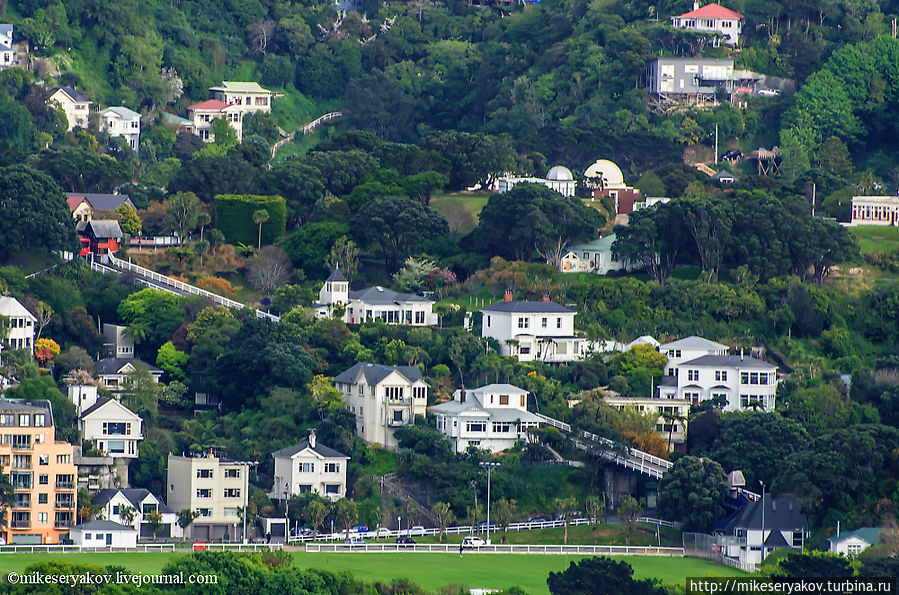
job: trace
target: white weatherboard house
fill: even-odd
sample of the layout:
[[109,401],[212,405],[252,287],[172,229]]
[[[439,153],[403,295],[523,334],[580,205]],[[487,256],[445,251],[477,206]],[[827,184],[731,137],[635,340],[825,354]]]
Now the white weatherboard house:
[[170,508],[177,511],[189,509],[199,514],[188,528],[188,537],[198,541],[220,540],[227,536],[230,540],[241,534],[240,510],[247,506],[248,491],[249,462],[225,460],[210,453],[204,456],[180,456],[169,454],[166,473],[167,491],[167,502]]
[[392,451],[398,446],[393,433],[397,427],[412,424],[416,415],[425,416],[426,412],[428,384],[423,380],[420,369],[415,366],[389,366],[367,363],[358,363],[334,378],[335,385],[342,395],[347,409],[356,414],[357,434],[366,442],[380,444]]
[[36,318],[15,298],[7,296],[0,296],[0,316],[9,319],[8,335],[4,342],[4,347],[11,349],[33,349]]
[[9,24],[0,24],[0,68],[4,68],[16,65],[17,60],[15,48],[13,46],[13,25]]
[[313,305],[319,318],[332,318],[342,310],[341,320],[349,324],[359,324],[380,320],[388,324],[399,324],[415,326],[429,326],[438,324],[438,315],[433,312],[434,300],[413,294],[401,293],[379,286],[371,287],[356,291],[349,290],[349,282],[339,270],[335,270],[325,281],[319,295],[319,302]]
[[[694,2],[692,11],[677,16],[671,17],[671,23],[673,27],[698,32],[716,33],[723,37],[726,45],[734,46],[738,44],[744,18],[741,14],[715,3],[710,4],[700,7],[698,2]],[[717,36],[715,46],[718,47]]]
[[193,134],[200,137],[203,141],[209,143],[215,140],[212,130],[212,123],[219,118],[224,118],[235,131],[238,142],[242,140],[242,122],[244,111],[240,106],[230,105],[216,99],[212,99],[188,106],[189,118],[190,122],[189,127]]
[[136,152],[139,151],[141,120],[140,114],[128,108],[120,106],[105,108],[100,113],[102,118],[101,129],[107,132],[110,137],[124,137],[130,148]]
[[48,103],[55,103],[66,115],[68,126],[67,130],[70,131],[77,127],[87,128],[89,124],[89,114],[92,103],[89,99],[76,90],[70,87],[57,87],[51,93],[48,99]]
[[532,183],[542,185],[553,190],[565,196],[574,196],[576,189],[576,183],[570,170],[564,166],[558,165],[551,168],[547,173],[545,178],[527,177],[507,177],[499,178],[496,182],[497,193],[504,193],[510,190],[516,185],[522,183]]
[[575,312],[551,301],[546,297],[541,302],[513,302],[511,292],[507,291],[504,300],[482,309],[482,336],[493,338],[499,343],[501,355],[515,357],[520,361],[566,362],[583,359],[586,350],[584,339],[574,334],[574,322]]
[[158,382],[163,373],[161,369],[133,358],[118,358],[108,357],[97,362],[97,366],[98,378],[104,388],[112,392],[120,392],[124,387],[124,382],[127,376],[136,371],[136,365],[143,365],[147,367],[155,382]]
[[128,527],[110,520],[94,520],[71,527],[69,531],[69,537],[75,545],[90,547],[105,548],[109,547],[116,548],[134,548],[137,544],[138,531],[132,527]]
[[725,556],[748,566],[760,564],[773,550],[785,548],[801,549],[808,539],[809,533],[809,524],[807,516],[802,512],[800,502],[795,495],[786,493],[773,496],[763,495],[764,509],[761,501],[748,502],[722,529],[716,532],[720,535],[721,553]]
[[653,413],[657,414],[655,430],[666,441],[670,440],[670,450],[674,450],[677,445],[685,443],[687,434],[687,419],[691,405],[689,401],[682,399],[665,398],[627,397],[617,395],[605,395],[602,400],[609,405],[619,410],[635,410],[642,414]]
[[495,452],[512,448],[517,441],[527,440],[527,429],[539,427],[540,419],[534,414],[527,410],[528,391],[509,384],[493,384],[473,389],[462,389],[456,390],[451,401],[432,406],[429,411],[436,417],[437,429],[448,437],[455,452],[463,452],[470,446]]
[[[153,530],[147,519],[147,515],[158,512],[161,516],[161,522],[155,533],[155,538],[179,538],[183,536],[183,530],[178,524],[177,514],[149,490],[143,489],[102,489],[92,499],[93,506],[99,507],[98,518],[140,529],[140,538],[154,538]],[[128,508],[134,516],[130,522],[122,516]]]
[[271,497],[275,499],[284,499],[285,494],[296,495],[311,492],[334,501],[346,496],[346,483],[347,465],[350,457],[317,442],[314,431],[309,434],[308,440],[296,445],[273,452],[274,462],[274,482]]
[[678,372],[677,365],[707,355],[726,355],[728,350],[726,345],[695,336],[689,336],[684,338],[667,343],[658,345],[658,351],[667,357],[667,364],[665,370],[665,375],[676,376]]
[[138,457],[139,445],[142,438],[142,418],[115,399],[103,397],[99,399],[81,414],[79,424],[83,441],[89,442],[104,456],[122,459],[134,459]]
[[848,557],[855,557],[868,548],[880,543],[880,540],[883,529],[876,527],[865,527],[849,532],[841,533],[828,539],[829,544],[829,552]]
[[612,245],[617,237],[613,234],[587,243],[571,246],[565,250],[559,265],[560,271],[564,273],[591,273],[603,275],[613,271],[623,270],[627,268],[624,262],[613,258]]
[[209,88],[211,99],[239,107],[243,113],[270,112],[272,99],[284,95],[263,88],[256,82],[244,82],[224,81],[221,86]]

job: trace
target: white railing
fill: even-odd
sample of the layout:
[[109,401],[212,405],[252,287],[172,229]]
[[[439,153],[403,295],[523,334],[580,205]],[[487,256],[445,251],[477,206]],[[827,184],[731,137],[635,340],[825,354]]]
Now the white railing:
[[621,454],[622,446],[609,439],[582,430],[581,436],[586,439],[605,447],[604,456],[623,466],[655,478],[661,478],[674,465],[669,461],[634,448],[627,448],[626,454]]
[[319,117],[303,126],[302,130],[304,134],[309,134],[314,131],[316,127],[320,124],[340,117],[343,115],[341,111],[336,111],[325,114]]
[[283,549],[283,544],[279,543],[197,543],[193,543],[193,551],[236,551],[240,552],[245,551],[250,551],[254,552],[279,550]]
[[547,416],[538,413],[534,414],[541,420],[541,423],[554,427],[564,432],[569,433],[571,432],[571,426],[568,424]]
[[[532,554],[563,555],[606,555],[683,557],[685,550],[681,547],[631,546],[599,545],[523,545],[499,544],[497,545],[465,546],[464,552],[469,553]],[[306,552],[348,553],[346,552],[375,553],[413,552],[420,553],[457,553],[460,548],[458,544],[334,544],[313,542],[305,545]]]
[[[196,295],[205,297],[217,304],[229,308],[247,308],[246,304],[229,299],[214,293],[180,281],[135,264],[118,259],[110,253],[107,256],[111,267],[105,267],[98,263],[95,267],[95,261],[91,261],[92,268],[101,272],[116,271],[129,271],[135,273],[138,281],[154,288],[173,293],[172,289],[188,294]],[[263,318],[275,321],[280,321],[279,317],[257,309],[256,314],[258,318]],[[155,281],[156,285],[147,282]]]
[[761,494],[757,493],[747,490],[743,488],[738,487],[734,490],[739,494],[744,496],[751,501],[756,502],[761,500]]
[[76,553],[113,552],[173,552],[175,549],[175,544],[171,543],[161,543],[159,544],[140,544],[132,547],[99,546],[77,545],[10,545],[0,546],[0,554],[33,553]]

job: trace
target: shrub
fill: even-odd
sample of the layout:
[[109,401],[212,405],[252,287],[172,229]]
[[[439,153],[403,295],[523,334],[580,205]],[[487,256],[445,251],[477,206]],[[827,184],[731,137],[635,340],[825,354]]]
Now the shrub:
[[253,213],[261,209],[266,210],[269,214],[269,218],[262,226],[262,244],[270,244],[285,233],[286,225],[286,202],[282,196],[234,195],[229,194],[215,196],[216,220],[216,226],[225,236],[228,242],[239,243],[256,246],[258,239],[258,226],[253,220]]
[[226,279],[214,276],[206,276],[198,280],[196,285],[201,288],[214,293],[223,294],[227,296],[233,296],[242,289],[242,286],[234,286]]

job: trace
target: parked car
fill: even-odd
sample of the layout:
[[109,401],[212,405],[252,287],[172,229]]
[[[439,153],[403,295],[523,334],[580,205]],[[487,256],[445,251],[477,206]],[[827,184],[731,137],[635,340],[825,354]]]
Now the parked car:
[[312,537],[313,533],[312,529],[307,527],[296,527],[291,530],[290,537]]
[[733,149],[726,152],[722,155],[722,159],[727,160],[736,160],[741,159],[743,155],[741,151],[736,149]]
[[356,546],[357,545],[365,545],[365,540],[360,537],[356,536],[352,536],[346,539],[342,542],[346,545]]
[[470,535],[464,537],[462,543],[462,547],[477,547],[486,545],[485,541],[479,537]]
[[528,523],[546,523],[551,521],[547,518],[543,517],[536,517],[529,519]]
[[478,532],[486,531],[488,528],[492,531],[496,529],[496,524],[492,522],[489,523],[485,521],[477,524],[477,528]]
[[408,530],[407,534],[410,536],[424,536],[426,532],[425,528],[422,526],[413,526]]
[[386,527],[378,527],[377,531],[373,532],[375,537],[378,538],[390,537],[393,531]]
[[407,536],[403,537],[397,537],[395,541],[396,544],[405,545],[412,545],[416,544],[415,540],[414,540],[410,537]]
[[763,89],[758,91],[758,95],[765,96],[776,96],[780,94],[780,91],[775,89]]
[[358,524],[351,527],[350,528],[350,533],[364,533],[369,531],[368,526],[364,524]]

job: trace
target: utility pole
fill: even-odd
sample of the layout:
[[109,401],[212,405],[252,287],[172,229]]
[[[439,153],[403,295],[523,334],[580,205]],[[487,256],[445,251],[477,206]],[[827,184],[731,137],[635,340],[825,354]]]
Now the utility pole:
[[761,498],[762,511],[761,512],[761,546],[760,550],[761,556],[761,562],[764,562],[765,552],[764,546],[765,538],[765,486],[764,482],[760,482],[762,487]]
[[816,184],[817,183],[813,182],[812,192],[811,203],[811,215],[813,219],[815,215],[815,210],[816,188]]
[[487,491],[487,539],[486,541],[489,546],[490,543],[490,495],[491,473],[492,469],[498,467],[500,463],[492,462],[481,462],[480,466],[487,469],[488,476]]
[[718,162],[718,125],[716,122],[715,127],[715,151],[714,162],[717,166]]

